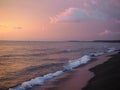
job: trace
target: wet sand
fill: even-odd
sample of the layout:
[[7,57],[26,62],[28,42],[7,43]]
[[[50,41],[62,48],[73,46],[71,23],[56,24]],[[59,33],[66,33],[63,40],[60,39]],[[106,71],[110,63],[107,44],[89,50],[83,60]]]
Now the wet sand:
[[102,64],[98,65],[93,68],[92,68],[89,70],[95,74],[95,75],[88,83],[83,90],[120,90],[120,52],[116,53],[118,54],[112,55],[112,56],[109,60]]
[[50,80],[43,85],[44,86],[36,86],[30,89],[31,90],[82,90],[82,88],[83,88],[87,85],[88,81],[95,75],[90,71],[89,70],[89,69],[95,67],[97,65],[101,64],[105,62],[111,58],[110,55],[118,53],[116,52],[112,52],[114,53],[110,53],[97,57],[96,59],[98,60],[93,60],[87,64],[79,67],[80,68],[77,68],[62,75],[51,80]]

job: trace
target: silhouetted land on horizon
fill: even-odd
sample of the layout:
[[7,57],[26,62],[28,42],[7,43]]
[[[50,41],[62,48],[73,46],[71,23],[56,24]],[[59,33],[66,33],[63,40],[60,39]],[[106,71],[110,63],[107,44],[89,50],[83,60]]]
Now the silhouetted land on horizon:
[[120,40],[95,40],[92,42],[102,42],[115,43],[120,43]]
[[87,41],[81,41],[75,40],[71,40],[67,42],[101,42],[114,43],[120,43],[120,40],[99,40]]

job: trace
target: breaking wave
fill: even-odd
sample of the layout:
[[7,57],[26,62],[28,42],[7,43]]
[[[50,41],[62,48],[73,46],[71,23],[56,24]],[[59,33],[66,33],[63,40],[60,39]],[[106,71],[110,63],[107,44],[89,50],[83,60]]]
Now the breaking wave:
[[[29,88],[33,88],[31,87],[38,85],[42,85],[47,81],[55,77],[59,76],[63,74],[67,71],[69,71],[79,66],[87,63],[91,60],[92,60],[92,57],[94,57],[102,55],[106,53],[110,53],[111,52],[116,51],[116,48],[107,48],[109,49],[105,52],[98,52],[90,53],[89,55],[85,55],[82,57],[78,59],[69,61],[68,63],[63,66],[63,70],[57,71],[53,73],[51,73],[38,77],[35,78],[30,80],[30,81],[23,82],[22,84],[12,88],[9,88],[9,90],[25,90]],[[68,51],[70,51],[69,49]]]

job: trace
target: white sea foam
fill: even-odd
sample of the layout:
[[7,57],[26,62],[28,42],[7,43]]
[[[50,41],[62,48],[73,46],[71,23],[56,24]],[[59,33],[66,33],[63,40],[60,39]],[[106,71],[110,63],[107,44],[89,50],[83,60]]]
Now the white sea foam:
[[104,52],[99,52],[97,53],[91,53],[88,55],[93,56],[100,56],[104,54]]
[[69,62],[68,64],[63,66],[64,68],[64,70],[71,70],[81,65],[82,64],[84,64],[91,60],[91,57],[88,55],[84,55],[84,56],[78,59],[73,61],[74,62]]
[[42,77],[37,77],[34,79],[29,80],[31,81],[27,81],[16,87],[8,89],[11,90],[27,90],[25,89],[30,88],[36,85],[43,85],[45,81],[50,80],[50,79],[58,76],[64,73],[63,71],[58,71],[54,73],[50,73],[46,75],[45,75]]
[[118,50],[116,48],[112,47],[113,48],[108,48],[108,52],[107,50],[108,53],[111,52]]
[[84,55],[80,60],[81,64],[85,64],[89,61],[91,60],[91,56],[87,55]]

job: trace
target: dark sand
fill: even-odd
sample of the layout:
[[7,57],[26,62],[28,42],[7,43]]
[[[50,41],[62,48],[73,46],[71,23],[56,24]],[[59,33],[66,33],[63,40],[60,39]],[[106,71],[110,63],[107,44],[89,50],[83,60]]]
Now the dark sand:
[[95,77],[94,77],[90,80],[88,84],[83,90],[120,90],[120,51],[119,53],[112,56],[112,58],[108,59],[110,60],[106,62],[101,65],[97,65],[96,67],[90,69],[90,71],[91,71],[95,73]]
[[[75,69],[72,71],[68,72],[61,76],[55,78],[47,82],[42,86],[36,86],[31,89],[32,90],[82,90],[82,88],[83,88],[87,85],[89,80],[94,77],[94,73],[93,73],[90,71],[88,70],[96,66],[97,65],[101,64],[105,62],[110,59],[110,55],[117,53],[115,52],[113,53],[106,54],[98,57],[97,56],[97,60],[94,60],[90,62],[86,65],[80,66],[80,67]],[[88,90],[90,89],[86,89],[84,90]],[[95,89],[91,89],[89,90],[93,90]],[[96,90],[98,90],[97,88]]]

